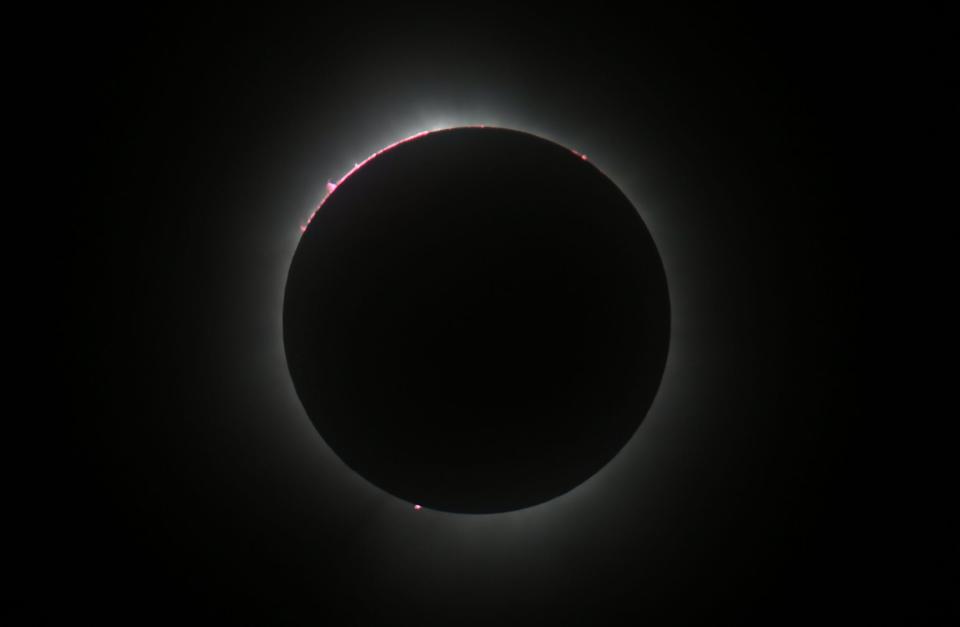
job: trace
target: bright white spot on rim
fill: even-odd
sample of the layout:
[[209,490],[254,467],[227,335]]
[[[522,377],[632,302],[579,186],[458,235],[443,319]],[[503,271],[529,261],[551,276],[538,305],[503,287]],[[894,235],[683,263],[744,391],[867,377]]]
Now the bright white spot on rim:
[[415,504],[414,507],[414,509],[418,511],[422,509],[422,506],[418,504]]

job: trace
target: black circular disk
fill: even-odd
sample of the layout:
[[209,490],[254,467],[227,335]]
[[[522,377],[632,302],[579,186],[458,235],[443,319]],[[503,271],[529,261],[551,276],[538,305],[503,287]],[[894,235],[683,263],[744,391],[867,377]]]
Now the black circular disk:
[[409,502],[439,510],[474,513],[509,511],[544,502],[577,486],[610,461],[634,433],[650,407],[662,376],[669,343],[670,311],[664,268],[648,230],[624,194],[584,157],[540,137],[507,129],[459,128],[422,135],[385,150],[350,174],[327,198],[302,236],[289,272],[284,305],[284,345],[295,388],[314,426],[345,463],[377,486]]

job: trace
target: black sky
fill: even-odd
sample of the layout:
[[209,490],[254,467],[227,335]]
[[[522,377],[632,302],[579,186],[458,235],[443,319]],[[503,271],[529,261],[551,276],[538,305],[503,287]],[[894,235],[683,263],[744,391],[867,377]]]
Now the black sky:
[[[682,14],[642,9],[629,17],[597,10],[354,8],[302,14],[218,13],[84,15],[74,54],[64,56],[83,210],[62,217],[69,316],[65,316],[70,465],[56,510],[71,521],[55,542],[56,574],[36,575],[57,600],[28,610],[40,616],[97,616],[101,625],[200,620],[231,624],[517,624],[788,624],[857,619],[875,601],[869,573],[876,563],[864,534],[855,437],[859,420],[859,206],[846,174],[857,140],[858,69],[866,58],[855,20],[826,12]],[[375,150],[432,119],[484,117],[579,145],[636,201],[664,256],[678,323],[659,408],[612,467],[581,493],[503,522],[412,512],[369,487],[330,454],[293,397],[282,357],[276,304],[299,228],[325,185]]]

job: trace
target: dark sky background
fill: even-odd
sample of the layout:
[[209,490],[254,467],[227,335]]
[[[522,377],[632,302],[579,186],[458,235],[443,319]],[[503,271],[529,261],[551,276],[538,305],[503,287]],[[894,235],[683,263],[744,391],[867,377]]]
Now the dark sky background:
[[[586,10],[326,8],[313,14],[208,13],[85,15],[73,54],[65,55],[83,209],[62,217],[70,316],[66,316],[70,461],[57,511],[72,521],[55,542],[56,574],[37,575],[58,600],[29,606],[35,617],[96,616],[99,624],[143,624],[197,619],[237,625],[435,625],[804,624],[861,617],[878,603],[870,574],[879,563],[863,530],[864,477],[854,436],[861,420],[859,371],[860,205],[850,188],[848,163],[856,148],[860,69],[868,57],[855,20],[830,13],[674,14],[648,10],[621,16],[591,6]],[[581,488],[537,508],[488,518],[413,511],[344,468],[312,428],[293,393],[283,357],[279,323],[283,281],[302,223],[332,181],[377,149],[422,129],[468,123],[500,124],[537,133],[587,153],[633,200],[661,249],[674,303],[674,338],[662,389],[646,421],[618,458]]]

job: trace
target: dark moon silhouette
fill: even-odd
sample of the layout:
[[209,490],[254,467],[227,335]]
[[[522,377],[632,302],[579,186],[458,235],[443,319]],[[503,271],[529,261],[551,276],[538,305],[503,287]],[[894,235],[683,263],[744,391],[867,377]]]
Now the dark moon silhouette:
[[669,344],[670,307],[664,270],[653,239],[624,193],[584,157],[542,138],[513,130],[470,127],[429,133],[393,146],[356,169],[327,197],[304,233],[291,264],[286,287],[283,317],[285,351],[296,391],[317,430],[346,464],[383,490],[425,508],[464,513],[493,513],[529,507],[563,494],[589,478],[613,458],[636,431],[652,403],[662,376]]

